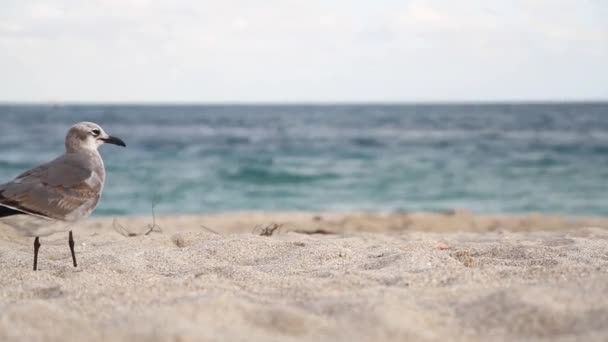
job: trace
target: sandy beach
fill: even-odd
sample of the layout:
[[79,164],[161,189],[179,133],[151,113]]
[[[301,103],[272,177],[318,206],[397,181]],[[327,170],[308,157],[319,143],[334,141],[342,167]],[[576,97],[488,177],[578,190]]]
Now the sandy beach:
[[74,229],[79,268],[72,268],[66,233],[42,238],[38,273],[32,271],[32,239],[19,237],[6,227],[0,227],[0,341],[213,341],[220,340],[243,341],[476,341],[497,340],[606,341],[608,331],[608,218],[571,218],[539,215],[511,216],[474,215],[466,210],[441,213],[275,213],[249,212],[225,214],[158,217],[154,228],[150,217],[91,218]]

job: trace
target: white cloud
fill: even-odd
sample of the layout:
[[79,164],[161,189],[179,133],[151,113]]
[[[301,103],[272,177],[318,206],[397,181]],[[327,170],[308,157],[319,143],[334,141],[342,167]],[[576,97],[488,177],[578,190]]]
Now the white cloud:
[[0,100],[35,101],[55,100],[94,101],[349,101],[384,100],[392,101],[599,98],[608,99],[608,46],[608,6],[604,1],[546,0],[519,0],[503,2],[430,0],[360,2],[350,1],[293,0],[254,2],[244,0],[218,1],[165,0],[31,1],[4,0],[0,18]]

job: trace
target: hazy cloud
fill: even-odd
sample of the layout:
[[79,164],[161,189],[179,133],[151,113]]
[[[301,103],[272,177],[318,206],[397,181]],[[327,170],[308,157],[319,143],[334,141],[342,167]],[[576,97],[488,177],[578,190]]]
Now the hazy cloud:
[[539,99],[608,99],[608,3],[601,1],[550,0],[482,1],[415,0],[405,1],[327,1],[273,0],[257,2],[243,0],[221,1],[153,1],[149,0],[47,1],[29,1],[3,0],[0,18],[0,100],[13,101],[380,101]]

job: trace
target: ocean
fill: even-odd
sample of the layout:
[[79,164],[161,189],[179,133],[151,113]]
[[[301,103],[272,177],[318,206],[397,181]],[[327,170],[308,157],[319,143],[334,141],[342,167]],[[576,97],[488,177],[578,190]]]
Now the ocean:
[[127,149],[109,145],[101,148],[108,172],[104,194],[95,216],[149,214],[154,204],[156,213],[202,213],[253,210],[279,211],[296,210],[440,211],[465,208],[480,213],[525,213],[534,212],[571,215],[608,215],[608,103],[538,103],[534,104],[335,105],[0,105],[0,181],[8,181],[24,170],[51,159],[63,152],[65,133],[72,124],[82,121],[98,122],[106,131],[127,141]]

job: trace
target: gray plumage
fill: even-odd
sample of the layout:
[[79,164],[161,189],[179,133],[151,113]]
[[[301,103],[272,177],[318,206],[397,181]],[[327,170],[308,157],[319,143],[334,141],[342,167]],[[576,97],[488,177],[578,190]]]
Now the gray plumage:
[[0,221],[14,228],[22,234],[29,236],[43,236],[59,231],[65,231],[73,223],[90,215],[96,207],[101,197],[105,180],[105,170],[103,161],[97,149],[102,143],[110,143],[125,146],[124,142],[117,138],[107,135],[99,125],[88,122],[82,122],[71,127],[66,136],[66,153],[51,161],[34,168],[19,175],[13,181],[0,185],[0,206],[15,210],[17,214],[0,217]]

